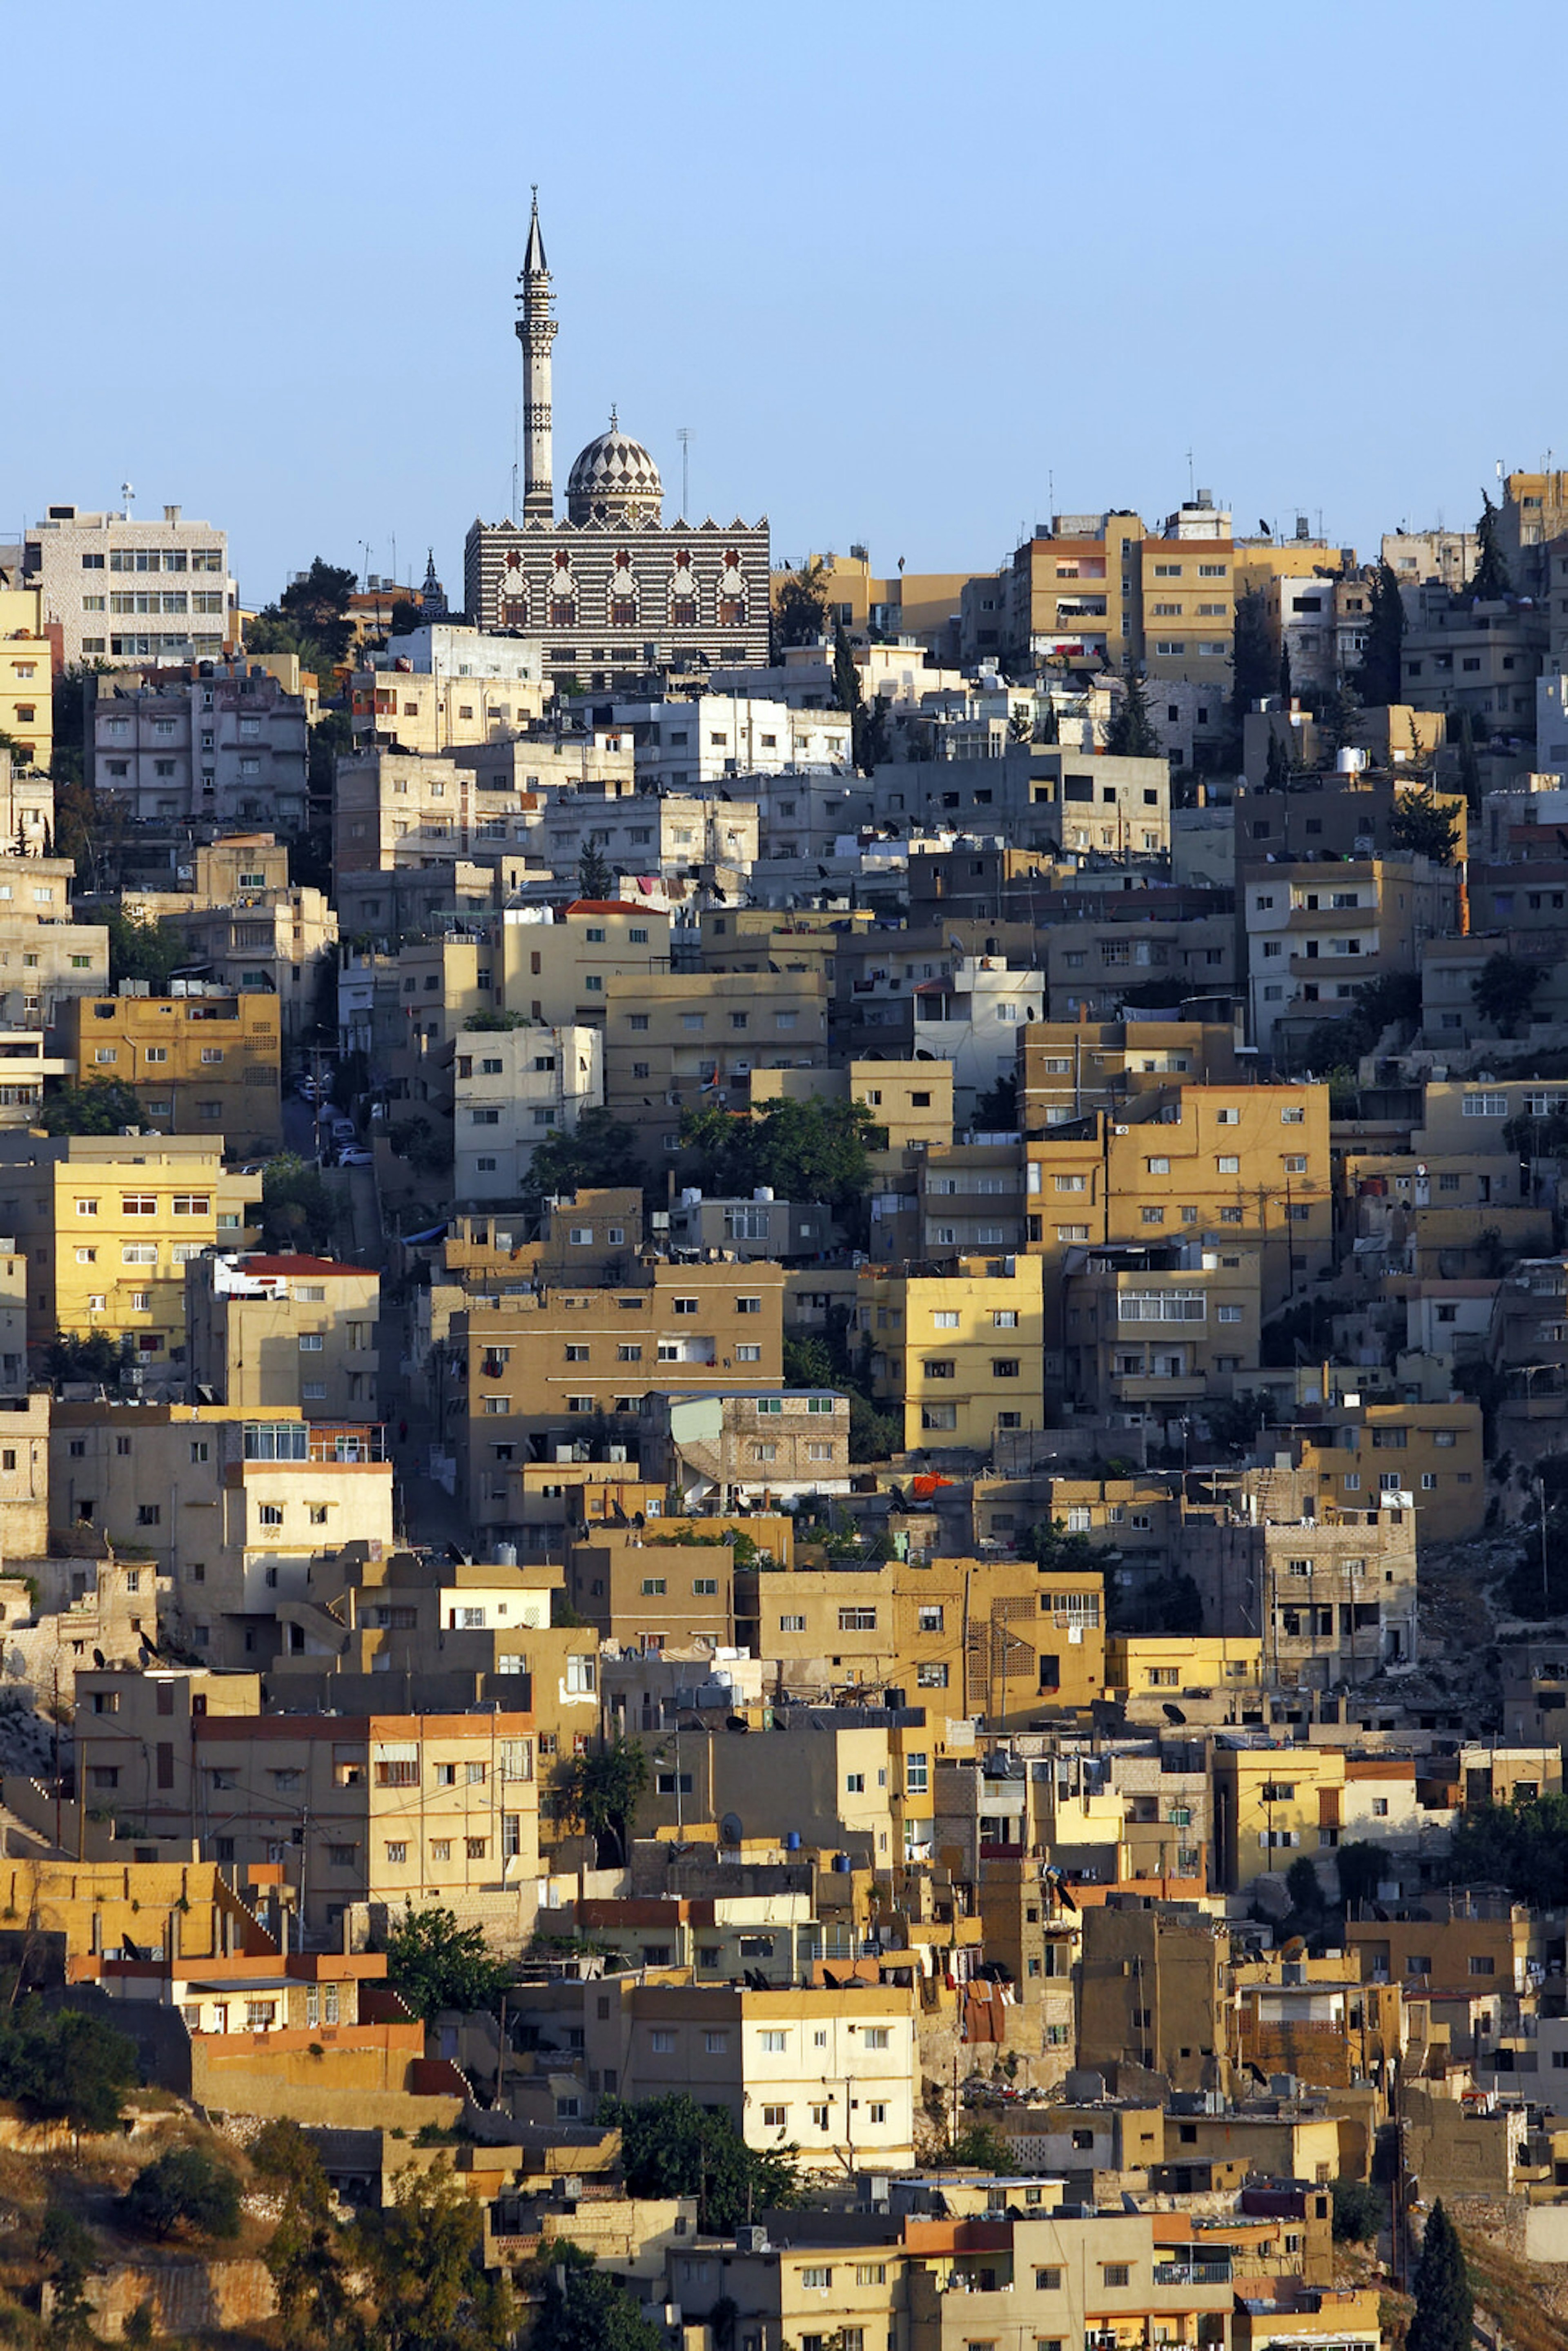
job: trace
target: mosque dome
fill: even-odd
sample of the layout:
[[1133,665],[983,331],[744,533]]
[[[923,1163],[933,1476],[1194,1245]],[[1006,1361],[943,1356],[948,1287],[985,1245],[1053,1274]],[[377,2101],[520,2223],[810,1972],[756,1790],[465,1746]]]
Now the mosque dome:
[[601,521],[659,521],[663,498],[662,479],[653,458],[642,444],[621,431],[612,411],[610,431],[591,441],[573,462],[568,483],[568,512],[572,523]]

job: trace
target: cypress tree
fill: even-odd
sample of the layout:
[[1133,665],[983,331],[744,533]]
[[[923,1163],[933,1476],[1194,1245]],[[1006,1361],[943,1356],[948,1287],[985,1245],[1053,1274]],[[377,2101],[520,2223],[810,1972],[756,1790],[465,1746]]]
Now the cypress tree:
[[1440,2199],[1434,2206],[1427,2224],[1422,2252],[1414,2280],[1415,2309],[1407,2338],[1407,2351],[1472,2351],[1473,2304],[1462,2247]]
[[1291,666],[1288,644],[1282,643],[1279,669],[1278,690],[1283,708],[1289,713],[1293,697],[1293,684]]
[[1378,565],[1372,581],[1367,634],[1361,664],[1356,678],[1356,688],[1363,705],[1384,707],[1399,700],[1403,674],[1402,651],[1406,622],[1405,608],[1394,568],[1385,560]]
[[1160,758],[1164,752],[1153,722],[1142,674],[1134,669],[1130,658],[1124,669],[1124,690],[1121,702],[1107,729],[1105,748],[1108,753],[1124,757]]
[[1476,600],[1496,599],[1509,594],[1512,584],[1498,539],[1498,511],[1483,486],[1483,511],[1477,527],[1478,550],[1476,568],[1469,585],[1468,593]]

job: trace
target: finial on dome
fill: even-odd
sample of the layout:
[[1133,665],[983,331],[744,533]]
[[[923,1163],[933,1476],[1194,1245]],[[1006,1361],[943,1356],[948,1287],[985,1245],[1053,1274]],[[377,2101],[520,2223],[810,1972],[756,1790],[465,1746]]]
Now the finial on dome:
[[618,430],[618,410],[616,404],[612,403],[610,414],[610,428],[612,433]]

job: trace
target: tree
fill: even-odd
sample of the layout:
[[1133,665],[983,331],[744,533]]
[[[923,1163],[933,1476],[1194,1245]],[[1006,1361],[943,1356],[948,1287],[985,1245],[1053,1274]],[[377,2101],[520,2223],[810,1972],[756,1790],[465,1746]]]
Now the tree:
[[578,896],[580,900],[603,902],[610,898],[614,886],[612,870],[600,847],[590,838],[585,840],[580,855],[578,870]]
[[1330,749],[1336,754],[1350,741],[1362,708],[1360,697],[1354,686],[1347,681],[1322,696],[1316,714],[1318,726],[1325,737]]
[[1211,1398],[1203,1403],[1202,1411],[1212,1440],[1228,1452],[1239,1453],[1247,1450],[1260,1433],[1272,1420],[1272,1401],[1267,1391],[1248,1391],[1225,1398]]
[[105,918],[108,934],[110,988],[117,990],[121,979],[146,980],[153,993],[166,993],[173,972],[192,959],[186,936],[177,925],[163,916],[151,923],[134,919],[118,909],[110,909]]
[[1065,1520],[1058,1520],[1035,1523],[1024,1536],[1021,1547],[1024,1555],[1032,1555],[1042,1572],[1054,1573],[1093,1569],[1099,1558],[1087,1534],[1068,1531]]
[[1472,1001],[1479,1016],[1495,1028],[1500,1037],[1514,1038],[1520,1022],[1526,1017],[1545,976],[1544,967],[1500,951],[1490,956],[1470,985]]
[[726,2113],[700,2106],[688,2094],[681,2093],[632,2105],[601,2104],[601,2116],[621,2126],[622,2166],[627,2188],[634,2197],[695,2197],[699,2204],[699,2228],[725,2234],[762,2209],[792,2207],[802,2199],[794,2147],[765,2151],[748,2147]]
[[1427,857],[1434,863],[1449,866],[1454,862],[1458,820],[1458,810],[1445,808],[1429,788],[1396,797],[1390,825],[1390,842],[1395,848]]
[[1483,508],[1477,526],[1477,562],[1466,592],[1475,601],[1490,601],[1508,596],[1512,585],[1499,538],[1499,512],[1483,486]]
[[1268,622],[1266,600],[1261,590],[1249,590],[1236,600],[1232,657],[1233,673],[1232,714],[1238,728],[1249,711],[1273,690],[1274,664]]
[[1452,1884],[1503,1885],[1520,1899],[1544,1908],[1563,1907],[1568,1901],[1568,1796],[1551,1795],[1504,1805],[1480,1805],[1466,1815],[1453,1834],[1448,1866]]
[[852,716],[862,706],[863,691],[859,669],[854,660],[852,648],[843,626],[841,622],[835,629],[832,664],[833,691],[837,708]]
[[978,2169],[994,2176],[1016,2173],[1019,2159],[1006,2137],[994,2124],[981,2120],[969,2120],[942,2150],[937,2160],[946,2165]]
[[1277,690],[1282,709],[1287,713],[1291,711],[1294,697],[1291,664],[1288,642],[1282,641],[1278,671]]
[[183,2227],[205,2236],[226,2239],[238,2234],[241,2215],[239,2182],[235,2172],[201,2147],[187,2146],[170,2148],[140,2172],[122,2200],[122,2211],[131,2226],[164,2240]]
[[1291,768],[1291,762],[1286,742],[1278,730],[1270,725],[1268,739],[1263,789],[1267,790],[1283,790],[1288,788]]
[[147,1114],[132,1087],[121,1081],[88,1080],[79,1083],[59,1082],[47,1088],[37,1121],[50,1135],[107,1135],[144,1125]]
[[1357,1840],[1335,1848],[1335,1860],[1341,1902],[1346,1909],[1375,1898],[1388,1865],[1385,1850],[1370,1841]]
[[283,2199],[280,2218],[262,2258],[274,2282],[283,2341],[288,2351],[308,2351],[308,2346],[334,2343],[343,2328],[350,2307],[341,2259],[341,2235],[333,2218],[331,2192],[317,2148],[293,2119],[276,2118],[266,2123],[249,2149],[252,2168]]
[[47,2205],[39,2231],[37,2248],[39,2260],[48,2266],[53,2294],[47,2340],[61,2348],[91,2342],[93,2310],[85,2294],[86,2279],[98,2262],[97,2244],[89,2229],[67,2207],[55,2202]]
[[977,1094],[972,1121],[973,1127],[977,1131],[991,1133],[1011,1133],[1016,1131],[1018,1121],[1018,1092],[1016,1074],[1003,1071],[991,1086]]
[[818,643],[825,632],[828,599],[827,572],[821,559],[816,558],[780,581],[773,597],[773,640],[776,650]]
[[246,649],[253,652],[289,652],[298,653],[302,666],[315,671],[324,689],[329,687],[332,670],[347,657],[354,635],[347,607],[357,588],[357,574],[352,569],[330,565],[317,556],[307,571],[292,581],[276,602],[262,609],[246,627]]
[[387,1943],[388,1978],[413,2014],[427,2024],[444,2009],[468,2013],[494,2008],[510,1982],[510,1970],[488,1951],[480,1927],[461,1928],[452,1911],[437,1907],[417,1911],[408,1903],[402,1917],[390,1928]]
[[115,2129],[120,2122],[122,2096],[141,2079],[135,2046],[130,2037],[93,2016],[77,2009],[46,2010],[38,2001],[31,2000],[5,2012],[0,2031],[0,2095],[19,2100],[38,2118],[64,2118],[75,2130],[102,2133]]
[[1292,1908],[1298,1918],[1313,1921],[1320,1917],[1324,1907],[1322,1885],[1312,1860],[1302,1855],[1291,1864],[1286,1873],[1286,1888]]
[[807,1101],[774,1100],[763,1104],[760,1116],[737,1117],[716,1108],[686,1112],[682,1119],[681,1143],[699,1155],[698,1179],[706,1189],[722,1196],[739,1196],[763,1186],[772,1188],[779,1198],[798,1202],[820,1201],[852,1217],[871,1185],[870,1152],[883,1147],[885,1131],[876,1127],[870,1110],[860,1101],[829,1101],[815,1097]]
[[[637,2303],[617,2281],[585,2264],[580,2249],[567,2241],[547,2241],[541,2251],[543,2301],[529,2338],[529,2351],[662,2351],[664,2334],[643,2316]],[[562,2267],[565,2275],[557,2283],[556,2268]],[[579,2255],[575,2262],[561,2259],[570,2254]]]
[[319,1168],[294,1153],[281,1153],[267,1163],[263,1171],[262,1210],[264,1245],[271,1249],[319,1253],[330,1244],[337,1219],[337,1207]]
[[1480,766],[1477,751],[1471,714],[1468,708],[1461,708],[1458,715],[1456,737],[1458,753],[1458,782],[1469,813],[1473,815],[1479,811],[1482,789]]
[[594,1837],[608,1858],[606,1865],[626,1863],[636,1807],[648,1785],[647,1754],[640,1745],[619,1737],[598,1751],[574,1756],[559,1775],[558,1791],[563,1810],[580,1823],[585,1833]]
[[1105,747],[1107,753],[1124,757],[1158,758],[1163,756],[1162,747],[1153,723],[1143,674],[1134,667],[1130,655],[1124,666],[1122,695],[1107,730]]
[[595,1107],[582,1112],[574,1131],[553,1133],[535,1147],[528,1170],[527,1189],[534,1198],[570,1196],[582,1189],[637,1189],[643,1185],[643,1167],[636,1129],[616,1120],[609,1111]]
[[514,2297],[504,2280],[486,2276],[483,2208],[460,2187],[444,2164],[425,2173],[410,2167],[398,2176],[392,2206],[362,2212],[352,2231],[352,2265],[366,2277],[377,2320],[370,2339],[390,2351],[500,2351],[513,2337],[518,2318]]
[[45,1374],[57,1387],[68,1382],[82,1381],[117,1386],[135,1356],[134,1341],[128,1333],[117,1339],[107,1332],[96,1331],[84,1335],[58,1332],[47,1346],[45,1358]]
[[1388,1027],[1412,1025],[1420,1019],[1422,1005],[1421,979],[1419,973],[1392,972],[1357,987],[1350,1018],[1339,1033],[1354,1054],[1372,1051]]
[[1344,2177],[1332,2182],[1333,2217],[1333,2235],[1337,2241],[1375,2242],[1385,2221],[1385,2209],[1382,2196],[1369,2182]]
[[1414,2278],[1415,2307],[1406,2338],[1406,2351],[1470,2351],[1473,2338],[1473,2302],[1462,2247],[1441,2199],[1437,2200],[1427,2221],[1422,2252]]
[[1356,674],[1356,689],[1364,705],[1384,707],[1401,701],[1403,682],[1403,646],[1406,616],[1396,574],[1385,559],[1377,566],[1371,584],[1368,622],[1361,663]]

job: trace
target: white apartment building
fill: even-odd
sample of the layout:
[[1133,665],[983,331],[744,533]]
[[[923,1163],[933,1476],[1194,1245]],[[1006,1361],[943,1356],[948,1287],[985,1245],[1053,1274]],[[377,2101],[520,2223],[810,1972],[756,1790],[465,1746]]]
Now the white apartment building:
[[161,519],[137,519],[128,510],[93,514],[65,504],[49,507],[44,519],[28,528],[24,541],[22,583],[41,589],[45,620],[62,629],[62,660],[67,666],[99,659],[154,660],[164,664],[219,658],[239,634],[237,586],[230,573],[225,533],[206,522],[183,521],[179,506],[164,506]]
[[707,693],[682,701],[616,702],[612,723],[632,737],[637,780],[674,793],[792,767],[847,768],[851,761],[851,722],[848,714],[836,708],[794,707],[783,701],[738,694]]
[[574,877],[585,850],[591,846],[603,857],[613,877],[626,875],[674,877],[705,866],[748,870],[758,857],[758,811],[755,801],[665,792],[601,790],[560,791],[550,802],[536,839],[558,876]]
[[462,1203],[487,1204],[515,1201],[524,1192],[535,1148],[554,1134],[574,1131],[583,1110],[602,1104],[602,1033],[590,1027],[534,1025],[505,1030],[464,1032],[457,1040],[454,1076],[455,1197]]
[[179,682],[155,686],[111,686],[93,703],[89,733],[89,778],[95,789],[120,797],[136,822],[184,822],[209,818],[224,829],[263,822],[284,832],[303,829],[307,817],[308,727],[304,698],[287,693],[267,672],[242,662]]
[[838,853],[841,843],[855,841],[861,827],[871,823],[873,798],[870,779],[845,773],[792,768],[773,775],[747,777],[742,789],[758,810],[759,855],[764,862],[804,858],[820,862]]
[[515,737],[539,719],[552,690],[541,681],[539,647],[535,642],[496,637],[443,622],[390,640],[386,652],[373,656],[350,680],[351,725],[356,742],[374,742],[427,755]]
[[1045,1018],[1048,982],[1044,972],[1011,969],[1001,957],[956,957],[949,977],[918,984],[912,998],[914,1058],[952,1063],[956,1125],[967,1123],[977,1094],[1016,1070],[1018,1040],[1024,1025]]

